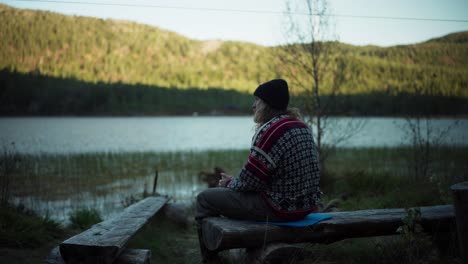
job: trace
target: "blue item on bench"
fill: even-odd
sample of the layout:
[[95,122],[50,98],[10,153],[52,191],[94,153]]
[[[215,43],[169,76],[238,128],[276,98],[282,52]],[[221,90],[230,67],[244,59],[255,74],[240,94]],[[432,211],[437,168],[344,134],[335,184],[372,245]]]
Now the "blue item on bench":
[[311,226],[321,221],[326,220],[332,218],[332,216],[327,214],[319,213],[311,213],[304,218],[300,220],[295,221],[283,222],[263,222],[261,223],[266,223],[274,225],[281,226],[300,227]]

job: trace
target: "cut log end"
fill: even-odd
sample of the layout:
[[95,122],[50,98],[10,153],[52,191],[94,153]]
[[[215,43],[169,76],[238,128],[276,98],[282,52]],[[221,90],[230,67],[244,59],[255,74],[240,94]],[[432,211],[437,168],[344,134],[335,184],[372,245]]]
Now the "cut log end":
[[454,191],[468,191],[468,182],[460,182],[462,183],[458,183],[451,186],[451,190]]
[[468,182],[462,182],[451,186],[452,191],[455,210],[455,214],[458,240],[459,244],[459,250],[463,259],[464,263],[468,263],[468,201]]

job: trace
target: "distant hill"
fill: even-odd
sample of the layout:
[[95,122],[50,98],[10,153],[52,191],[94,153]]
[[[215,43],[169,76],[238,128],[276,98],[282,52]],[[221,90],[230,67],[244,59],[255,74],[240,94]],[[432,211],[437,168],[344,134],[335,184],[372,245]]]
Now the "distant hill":
[[[57,78],[71,79],[91,83],[119,83],[181,89],[194,88],[202,89],[213,88],[232,89],[244,92],[252,92],[259,83],[275,77],[289,77],[284,68],[275,60],[277,47],[266,47],[244,42],[200,41],[190,39],[175,33],[150,26],[132,22],[76,16],[68,16],[50,12],[17,9],[0,4],[0,70],[12,72],[37,74]],[[468,97],[468,32],[459,32],[425,42],[411,45],[402,45],[390,47],[339,45],[340,53],[336,55],[345,63],[346,79],[340,93],[346,95],[380,92],[391,94],[425,92],[436,89],[439,95]],[[331,76],[325,76],[325,89],[330,86]]]
[[449,43],[454,43],[467,44],[468,42],[468,31],[463,31],[465,32],[460,32],[449,34],[445,36],[437,38],[432,39],[427,42]]

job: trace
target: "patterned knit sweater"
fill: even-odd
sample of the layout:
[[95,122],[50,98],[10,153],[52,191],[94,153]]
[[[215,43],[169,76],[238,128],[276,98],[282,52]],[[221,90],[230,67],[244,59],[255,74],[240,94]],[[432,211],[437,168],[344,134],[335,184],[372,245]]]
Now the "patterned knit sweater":
[[269,205],[273,208],[277,215],[285,219],[299,219],[316,209],[316,205],[320,198],[320,192],[319,185],[320,175],[317,149],[314,142],[310,128],[303,122],[295,118],[286,115],[282,115],[273,118],[258,129],[252,140],[252,145],[248,159],[237,178],[230,182],[226,187],[239,191],[255,191],[260,192]]

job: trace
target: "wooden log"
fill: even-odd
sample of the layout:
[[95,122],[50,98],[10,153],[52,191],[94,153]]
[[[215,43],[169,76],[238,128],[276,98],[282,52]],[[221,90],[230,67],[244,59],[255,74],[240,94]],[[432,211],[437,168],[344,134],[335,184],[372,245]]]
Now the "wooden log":
[[152,195],[156,195],[157,184],[158,180],[158,170],[155,170],[155,175],[153,184],[153,188]]
[[[308,227],[282,227],[249,221],[243,221],[219,217],[205,218],[202,223],[203,241],[207,249],[213,251],[217,251],[234,248],[255,248],[260,247],[264,244],[276,243],[280,242],[287,243],[301,243],[305,242],[320,243],[330,243],[348,238],[389,235],[396,234],[397,228],[403,224],[402,219],[406,214],[405,209],[379,209],[375,210],[367,210],[329,213],[332,218]],[[454,210],[452,205],[438,205],[440,206],[421,207],[421,226],[428,232],[439,231],[447,231],[454,218]]]
[[231,249],[223,251],[216,255],[219,257],[215,261],[207,262],[203,262],[206,263],[232,263],[230,264],[237,263],[251,263],[250,259],[249,259],[245,249],[237,248],[239,249]]
[[468,182],[463,182],[451,186],[453,197],[454,202],[456,223],[457,231],[457,235],[459,243],[459,251],[464,262],[464,263],[468,263]]
[[[119,256],[113,264],[151,264],[151,251],[146,249],[125,249]],[[61,255],[57,245],[51,252],[44,262],[47,264],[66,264]]]
[[159,211],[168,200],[166,197],[149,197],[127,208],[119,215],[111,219],[104,221],[93,226],[89,229],[77,235],[66,240],[60,244],[60,252],[66,263],[112,263],[124,249],[130,238]]

